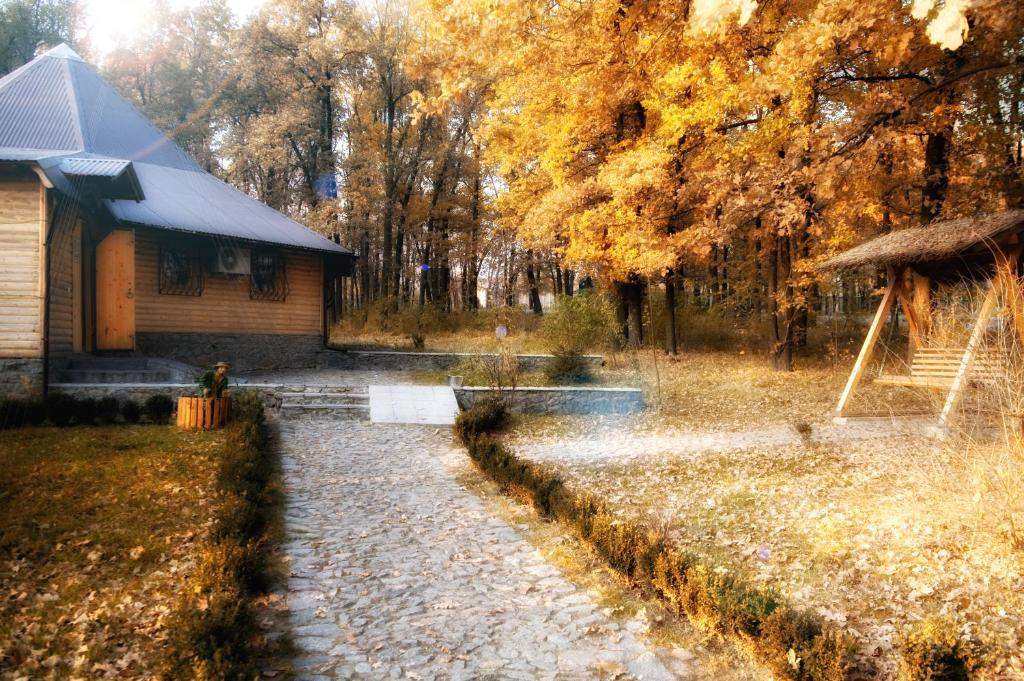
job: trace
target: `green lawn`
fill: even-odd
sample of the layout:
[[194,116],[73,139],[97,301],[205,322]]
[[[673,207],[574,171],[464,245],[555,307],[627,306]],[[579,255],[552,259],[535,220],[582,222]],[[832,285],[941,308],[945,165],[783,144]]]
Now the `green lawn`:
[[223,433],[186,433],[169,426],[111,426],[63,428],[29,428],[0,432],[0,638],[0,666],[16,677],[153,678],[164,635],[164,622],[183,579],[194,563],[197,543],[213,517],[215,468],[225,445]]

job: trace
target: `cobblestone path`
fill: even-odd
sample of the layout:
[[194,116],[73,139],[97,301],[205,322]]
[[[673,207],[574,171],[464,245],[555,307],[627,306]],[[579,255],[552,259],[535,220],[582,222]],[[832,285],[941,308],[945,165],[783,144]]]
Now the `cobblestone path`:
[[458,484],[456,474],[468,464],[465,454],[453,446],[446,429],[321,419],[285,421],[280,424],[283,465],[288,496],[286,552],[291,564],[288,594],[292,632],[300,652],[294,666],[299,679],[649,679],[696,678],[684,656],[671,662],[671,673],[629,626],[613,622],[524,539],[515,527],[488,512],[481,499]]

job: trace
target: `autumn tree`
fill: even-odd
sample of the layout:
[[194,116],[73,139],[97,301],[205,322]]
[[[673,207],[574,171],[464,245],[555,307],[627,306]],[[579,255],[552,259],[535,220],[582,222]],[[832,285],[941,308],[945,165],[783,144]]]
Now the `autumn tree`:
[[77,4],[72,0],[1,0],[0,5],[0,76],[4,75],[33,59],[41,48],[53,47],[61,43],[75,43],[75,29],[79,18]]

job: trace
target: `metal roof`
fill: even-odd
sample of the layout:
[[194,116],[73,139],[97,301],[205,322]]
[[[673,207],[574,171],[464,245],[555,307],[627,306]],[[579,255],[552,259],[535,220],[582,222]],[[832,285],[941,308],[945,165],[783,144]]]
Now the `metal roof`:
[[65,175],[82,176],[116,177],[120,175],[132,165],[131,161],[120,159],[108,159],[73,157],[62,158],[59,168]]
[[126,199],[141,201],[146,199],[132,162],[121,159],[88,158],[78,157],[64,157],[57,167],[66,177],[76,178],[75,187],[80,193],[102,199]]
[[134,170],[145,200],[108,200],[104,203],[118,222],[351,255],[350,251],[207,173],[66,45],[60,45],[0,79],[0,160],[38,161],[58,189],[76,195],[75,184],[68,181],[68,175],[119,176],[127,169],[116,170],[122,163]]

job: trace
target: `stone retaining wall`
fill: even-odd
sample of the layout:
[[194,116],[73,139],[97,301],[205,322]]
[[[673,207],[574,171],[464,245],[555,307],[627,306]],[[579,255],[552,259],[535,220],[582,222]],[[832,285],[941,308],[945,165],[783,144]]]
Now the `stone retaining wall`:
[[[112,396],[122,399],[131,399],[141,404],[150,396],[158,394],[166,395],[175,400],[180,396],[197,394],[197,387],[195,383],[143,383],[127,384],[99,383],[66,383],[62,384],[51,384],[50,388],[52,393],[64,393],[80,398],[89,397],[97,399],[108,396]],[[290,390],[302,388],[272,384],[243,384],[232,386],[232,391],[253,390],[260,393],[265,407],[272,409],[280,408],[282,400],[281,393]]]
[[6,397],[15,398],[30,398],[42,396],[43,376],[43,360],[38,358],[27,358],[25,359],[0,359],[0,398]]
[[265,370],[311,368],[321,365],[320,357],[323,352],[323,342],[321,336],[175,333],[146,333],[137,333],[136,342],[136,352],[147,357],[170,358],[196,366],[205,367],[220,361],[230,362],[233,371]]
[[[351,350],[327,349],[321,355],[322,365],[337,369],[394,371],[409,370],[448,370],[479,358],[498,358],[497,353],[412,352],[375,350]],[[521,371],[528,372],[542,371],[554,356],[546,354],[522,354],[518,356]],[[604,365],[604,358],[600,355],[584,355],[586,361],[595,369]]]
[[[510,400],[509,407],[513,413],[537,415],[630,413],[642,410],[645,406],[642,390],[635,388],[555,387],[520,387],[511,395],[503,393]],[[454,390],[460,409],[468,409],[480,400],[499,394],[495,389],[483,387],[462,387]]]

